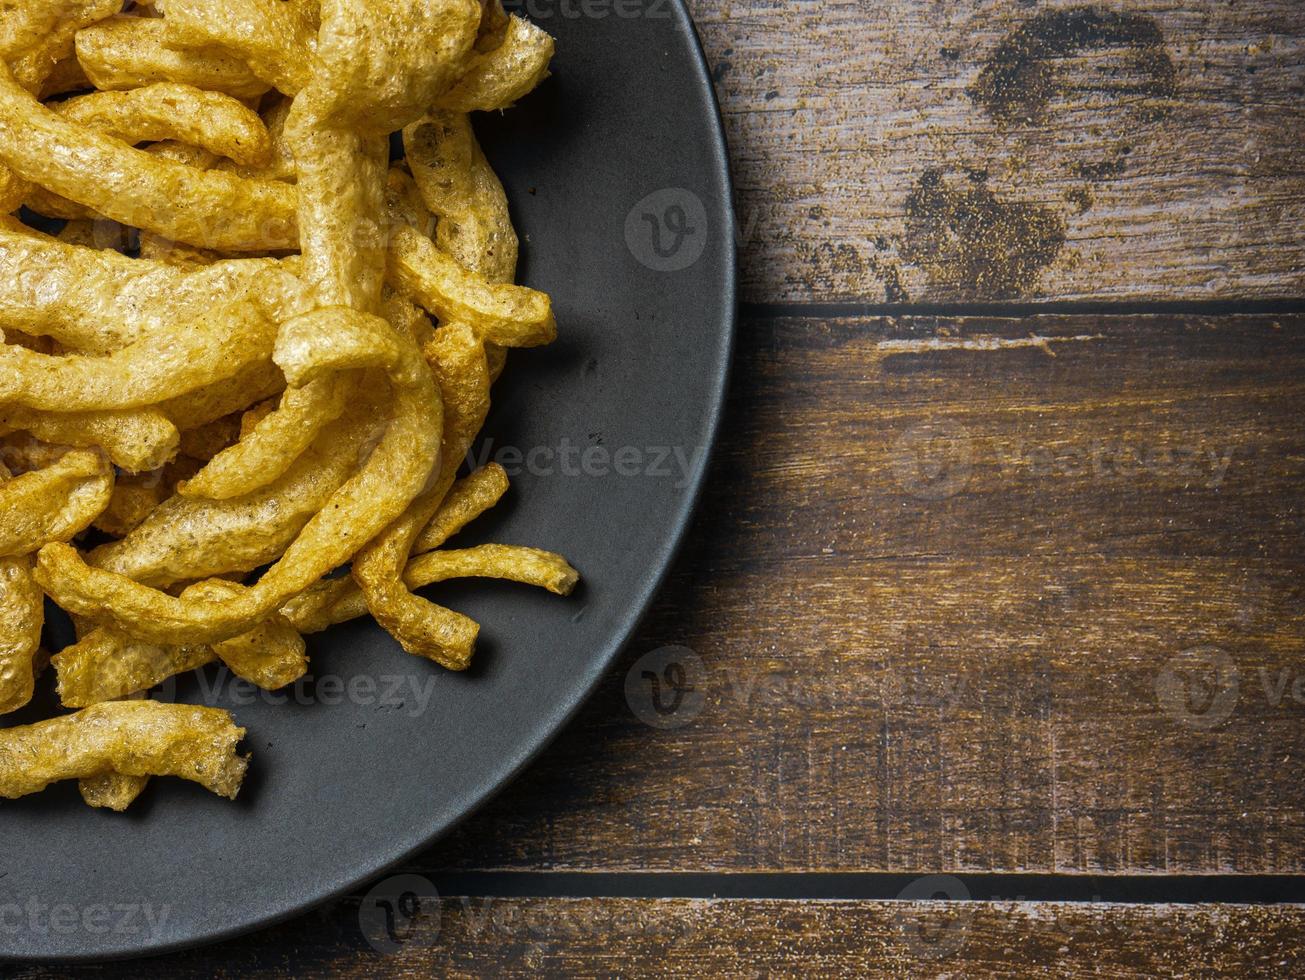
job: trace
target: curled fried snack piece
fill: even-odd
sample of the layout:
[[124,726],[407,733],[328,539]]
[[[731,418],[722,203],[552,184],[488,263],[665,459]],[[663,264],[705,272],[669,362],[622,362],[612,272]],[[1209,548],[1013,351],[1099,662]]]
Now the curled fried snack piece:
[[319,5],[311,0],[168,0],[165,22],[167,44],[174,49],[219,48],[245,62],[254,74],[283,93],[294,95],[311,82],[313,69],[313,56],[319,28]]
[[212,662],[216,655],[211,647],[201,645],[163,646],[138,641],[110,629],[97,628],[52,657],[51,664],[55,668],[60,701],[65,707],[78,708],[113,700],[153,688],[169,678]]
[[178,450],[180,437],[176,426],[158,409],[146,408],[117,411],[45,412],[11,404],[0,406],[0,433],[23,431],[46,443],[79,448],[101,448],[112,462],[130,473],[137,473],[156,469],[173,458]]
[[547,77],[549,64],[554,52],[554,40],[546,32],[520,17],[514,15],[509,18],[507,29],[501,44],[489,51],[475,54],[468,60],[466,69],[457,83],[437,100],[438,107],[462,112],[499,110],[507,108],[530,92]]
[[443,253],[430,240],[407,226],[394,230],[388,264],[389,280],[397,290],[443,320],[463,322],[472,327],[480,339],[506,347],[532,347],[550,343],[556,339],[556,323],[548,295],[524,287],[493,283],[461,266],[455,259]]
[[235,799],[249,762],[234,751],[246,730],[237,727],[226,710],[144,701],[116,701],[92,706],[75,713],[29,725],[0,730],[0,797],[12,799],[40,791],[55,781],[96,776],[111,772],[134,776],[174,776],[196,782],[217,795]]
[[495,506],[509,488],[508,475],[498,463],[490,463],[454,484],[435,516],[421,533],[413,547],[414,554],[422,554],[437,549],[477,518]]
[[137,88],[159,82],[178,82],[244,99],[257,99],[271,87],[258,77],[240,59],[213,50],[177,51],[167,45],[167,27],[162,19],[117,16],[100,22],[76,33],[76,54],[88,79],[100,90],[121,90]]
[[[414,590],[440,582],[466,578],[495,578],[543,588],[560,596],[570,595],[579,580],[579,573],[559,555],[531,548],[501,545],[484,545],[469,549],[435,551],[411,560],[405,570],[403,580],[407,588]],[[347,579],[328,579],[287,603],[283,610],[284,615],[301,632],[307,634],[320,632],[332,626],[366,615],[369,610],[361,592]]]
[[405,514],[356,557],[351,571],[374,617],[408,652],[434,660],[451,669],[464,669],[470,661],[479,627],[466,617],[413,595],[402,581],[403,570],[417,536],[438,510],[456,474],[456,467],[482,425],[489,410],[489,371],[483,347],[467,327],[452,323],[437,331],[427,354],[441,389],[444,413],[442,469],[432,488],[412,503]]
[[44,619],[44,596],[32,577],[30,559],[26,557],[6,557],[0,559],[0,631],[0,714],[11,712],[27,704],[31,699],[34,688],[33,662],[39,648],[41,631]]
[[289,247],[295,240],[295,203],[293,189],[279,182],[246,180],[222,171],[203,171],[134,149],[121,141],[81,127],[39,104],[15,82],[7,69],[0,65],[0,157],[17,175],[116,221],[194,245],[239,253]]
[[303,387],[287,389],[279,408],[263,417],[234,445],[213,456],[206,467],[178,489],[183,496],[225,500],[249,494],[277,480],[308,448],[324,428],[343,414],[347,400],[356,390],[356,378],[338,375],[313,381]]
[[186,327],[170,344],[162,347],[146,339],[105,357],[42,355],[10,344],[0,350],[0,401],[14,401],[32,408],[54,411],[95,411],[139,408],[182,395],[233,375],[246,366],[266,360],[271,351],[274,328],[250,303],[220,308]]
[[88,450],[73,450],[49,467],[22,475],[0,485],[0,556],[20,556],[35,553],[43,544],[54,541],[67,541],[90,525],[95,518],[108,504],[113,489],[113,472],[103,454]]
[[159,83],[128,91],[101,91],[71,98],[53,106],[57,113],[75,123],[92,128],[128,143],[178,140],[249,166],[265,165],[273,159],[271,137],[259,115],[231,96],[176,83]]

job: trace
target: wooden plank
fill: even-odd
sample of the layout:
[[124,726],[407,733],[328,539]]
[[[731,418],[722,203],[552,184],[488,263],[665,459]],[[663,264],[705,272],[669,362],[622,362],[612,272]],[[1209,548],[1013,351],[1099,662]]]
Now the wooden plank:
[[1305,279],[1305,159],[1298,150],[1305,119],[1305,7],[1295,0],[1192,4],[1181,0],[1140,0],[1122,7],[1061,0],[1034,5],[985,0],[962,4],[896,0],[883,3],[691,0],[722,100],[738,187],[746,299],[756,302],[1042,300],[1194,300],[1301,296]]
[[[207,949],[159,958],[152,963],[174,977],[266,976],[409,977],[643,977],[760,976],[796,977],[941,976],[1292,976],[1303,967],[1299,939],[1305,924],[1305,910],[1298,906],[1156,905],[1041,903],[635,899],[453,898],[400,909],[393,934],[400,942],[368,926],[376,947],[365,941],[358,903],[343,903],[288,924]],[[96,977],[138,976],[140,963],[96,965]],[[17,968],[15,980],[30,980],[55,975],[42,968]],[[79,973],[60,967],[59,977]]]
[[[707,501],[678,569],[633,648],[557,746],[469,826],[423,859],[424,867],[704,870],[807,870],[1133,872],[1299,872],[1305,870],[1305,785],[1294,772],[1305,751],[1305,498],[1305,425],[1300,416],[1304,318],[1073,317],[1008,320],[924,319],[746,323],[736,393]],[[653,694],[645,669],[674,687],[674,667],[638,659],[666,645],[687,645],[697,658],[677,657],[698,692],[662,731],[644,725]],[[932,425],[945,437],[919,460],[907,432]],[[962,425],[969,449],[958,469],[948,421]],[[1156,448],[1188,452],[1190,473]],[[1097,443],[1116,448],[1094,465]],[[1119,471],[1107,460],[1138,458]]]

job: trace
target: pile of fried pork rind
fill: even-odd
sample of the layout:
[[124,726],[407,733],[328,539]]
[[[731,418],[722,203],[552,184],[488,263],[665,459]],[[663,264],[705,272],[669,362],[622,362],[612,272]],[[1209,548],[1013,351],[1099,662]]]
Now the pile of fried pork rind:
[[[490,0],[110,0],[17,0],[0,8],[0,570],[0,714],[26,706],[46,671],[71,714],[0,730],[0,798],[37,792],[56,780],[77,779],[87,804],[124,810],[153,776],[177,776],[234,798],[248,763],[236,750],[244,732],[224,709],[152,701],[144,694],[175,675],[218,661],[237,677],[274,691],[306,675],[305,635],[369,614],[409,652],[456,671],[469,665],[478,624],[413,592],[449,578],[497,577],[569,594],[578,575],[560,556],[519,546],[444,547],[447,541],[503,497],[508,478],[494,463],[457,477],[482,426],[508,349],[548,344],[556,334],[549,297],[514,284],[518,244],[503,189],[474,138],[469,113],[507,109],[546,77],[554,43],[547,34]],[[40,647],[46,596],[73,618],[78,641],[51,657]]]

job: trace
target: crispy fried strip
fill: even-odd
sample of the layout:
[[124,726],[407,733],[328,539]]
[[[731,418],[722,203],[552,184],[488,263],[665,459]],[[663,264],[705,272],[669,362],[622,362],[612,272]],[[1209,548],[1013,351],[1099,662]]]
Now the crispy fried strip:
[[97,447],[104,450],[114,464],[132,473],[156,469],[173,458],[177,452],[180,438],[176,426],[157,409],[145,408],[115,411],[45,412],[11,404],[0,406],[0,433],[25,431],[44,442],[80,448]]
[[498,463],[490,463],[455,483],[436,514],[419,536],[412,549],[414,554],[423,554],[441,547],[451,538],[473,521],[496,505],[509,488],[509,482],[506,473]]
[[211,583],[196,583],[176,598],[115,573],[89,567],[73,548],[56,543],[39,553],[35,576],[49,595],[69,612],[112,624],[133,635],[156,642],[215,642],[248,631],[287,602],[344,563],[401,514],[426,485],[438,449],[439,431],[432,423],[440,410],[433,380],[412,340],[380,321],[372,332],[379,337],[386,333],[396,339],[397,360],[386,368],[395,389],[393,415],[384,435],[359,473],[349,480],[313,518],[272,568],[237,597],[213,593]]
[[109,772],[79,779],[79,790],[85,803],[92,807],[108,809],[117,812],[124,812],[148,785],[149,776],[127,775],[115,772]]
[[216,163],[217,169],[228,171],[248,179],[271,180],[295,182],[297,178],[297,166],[285,132],[286,123],[294,101],[287,98],[278,101],[263,113],[262,118],[271,140],[272,158],[267,164],[256,167],[242,166],[229,159]]
[[435,244],[410,227],[396,228],[392,237],[388,268],[389,281],[400,292],[445,321],[463,322],[471,326],[482,340],[507,347],[531,347],[550,343],[556,339],[556,324],[548,295],[524,287],[492,283],[461,266],[456,260],[440,251]]
[[286,389],[279,408],[267,415],[236,443],[211,458],[207,467],[177,489],[183,496],[225,500],[250,494],[276,480],[308,449],[323,428],[343,415],[348,398],[356,391],[355,379],[338,375],[320,379],[302,387]]
[[[444,581],[466,578],[496,578],[544,588],[558,595],[569,595],[579,580],[579,574],[559,555],[530,548],[500,545],[485,545],[463,550],[440,550],[418,557],[408,563],[403,579],[406,586],[414,590]],[[292,624],[302,633],[316,633],[367,614],[368,608],[358,588],[347,579],[330,579],[322,582],[285,605],[283,612]]]
[[293,683],[306,674],[308,663],[303,637],[284,616],[276,614],[246,634],[214,644],[212,649],[236,675],[266,690],[274,691]]
[[97,776],[112,771],[135,776],[175,776],[195,782],[219,795],[235,799],[247,766],[247,759],[237,756],[234,749],[246,731],[236,726],[227,711],[186,705],[171,705],[150,701],[116,701],[92,706],[78,712],[30,725],[0,730],[0,797],[12,799],[40,791],[57,780]]
[[554,52],[554,40],[546,32],[522,18],[512,15],[502,43],[491,51],[474,54],[456,85],[437,100],[438,107],[462,112],[499,110],[507,108],[530,92],[548,76],[548,68]]
[[65,542],[87,527],[108,504],[113,486],[113,471],[102,453],[86,450],[73,450],[49,467],[22,475],[0,485],[0,556],[21,556],[35,553],[43,544],[53,541]]
[[137,641],[110,629],[98,628],[53,656],[51,663],[55,667],[60,703],[66,707],[79,708],[120,698],[150,689],[172,677],[200,667],[214,660],[216,655],[211,647],[201,645],[163,646]]
[[294,190],[280,182],[245,180],[221,171],[201,171],[133,148],[118,140],[79,126],[40,105],[14,81],[7,69],[0,68],[0,157],[18,175],[114,220],[194,245],[235,252],[256,251],[290,247],[295,239]]
[[256,99],[271,87],[251,72],[245,62],[213,49],[177,51],[167,45],[167,28],[163,19],[116,16],[79,31],[76,36],[76,55],[90,81],[101,91],[133,89],[159,82],[178,82],[244,99]]
[[403,135],[408,165],[425,205],[438,219],[435,241],[440,248],[467,269],[495,283],[511,283],[515,277],[519,245],[510,217],[504,187],[484,157],[465,113],[436,112],[404,129]]
[[74,123],[91,128],[131,144],[169,140],[178,140],[249,166],[267,165],[272,159],[271,137],[259,115],[231,96],[176,83],[157,83],[128,91],[101,91],[71,98],[55,105],[54,111]]
[[66,222],[65,226],[56,237],[62,243],[96,250],[107,249],[121,253],[130,250],[133,246],[134,232],[115,222],[105,219],[71,219]]
[[318,3],[307,0],[168,0],[165,21],[168,45],[178,49],[214,47],[222,49],[247,63],[254,74],[283,93],[294,95],[310,83],[313,71],[313,56],[320,24]]
[[469,328],[454,323],[438,330],[427,353],[442,393],[444,416],[441,468],[433,487],[410,505],[404,516],[355,557],[352,572],[375,619],[410,653],[431,659],[453,670],[465,669],[471,659],[478,628],[472,620],[410,593],[401,578],[416,537],[438,511],[456,475],[457,468],[489,411],[489,375],[484,350]]
[[0,401],[11,401],[46,411],[97,411],[139,408],[177,397],[229,377],[251,364],[266,360],[271,352],[274,328],[250,303],[220,309],[187,326],[165,346],[145,339],[103,358],[79,355],[60,357],[45,356],[10,344],[0,348]]
[[[372,405],[362,405],[324,430],[318,440],[277,480],[248,496],[222,501],[177,496],[164,501],[148,518],[121,541],[103,545],[91,554],[92,564],[149,584],[166,585],[199,577],[250,571],[277,558],[343,485],[364,455],[374,424]],[[244,628],[254,628],[260,616]],[[162,642],[185,642],[184,638]]]
[[427,0],[421,4],[405,0],[370,0],[366,5],[349,0],[323,0],[317,57],[319,75],[312,87],[323,117],[346,129],[386,135],[419,117],[454,80],[474,42],[482,10],[477,0]]
[[[40,636],[44,619],[44,596],[32,577],[30,560],[27,556],[0,558],[0,609],[5,615],[0,622],[0,715],[16,710],[29,702],[34,690],[35,676],[34,661],[40,646]],[[0,461],[0,486],[10,479],[10,471]]]
[[92,89],[91,84],[80,64],[73,55],[59,61],[41,85],[39,97],[42,102],[56,96]]

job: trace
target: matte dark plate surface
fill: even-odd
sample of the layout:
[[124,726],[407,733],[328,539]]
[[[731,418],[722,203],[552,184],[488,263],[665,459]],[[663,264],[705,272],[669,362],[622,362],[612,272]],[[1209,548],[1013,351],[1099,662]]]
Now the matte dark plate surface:
[[[0,807],[0,957],[79,957],[136,955],[212,940],[272,923],[358,885],[431,842],[512,778],[569,719],[622,645],[647,607],[689,519],[722,405],[734,319],[734,237],[725,152],[711,87],[688,15],[676,4],[649,0],[641,7],[591,0],[531,0],[526,12],[559,39],[553,78],[517,108],[480,126],[487,152],[504,178],[524,242],[523,280],[555,298],[562,339],[551,349],[513,354],[486,430],[488,451],[513,473],[513,490],[496,513],[473,526],[464,541],[526,544],[565,553],[581,571],[585,582],[570,600],[518,586],[480,583],[428,590],[484,624],[474,670],[457,676],[405,654],[371,622],[343,626],[310,642],[313,678],[280,697],[258,696],[211,670],[176,685],[179,700],[229,707],[248,732],[253,765],[238,802],[220,800],[180,780],[156,780],[127,815],[84,808],[72,782]],[[49,700],[5,722],[30,722],[51,713]]]

